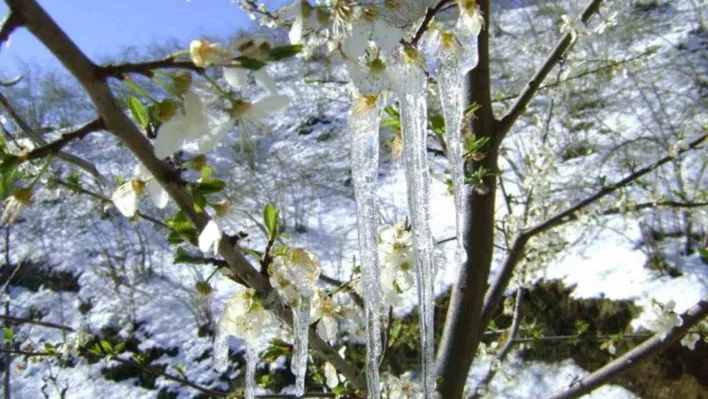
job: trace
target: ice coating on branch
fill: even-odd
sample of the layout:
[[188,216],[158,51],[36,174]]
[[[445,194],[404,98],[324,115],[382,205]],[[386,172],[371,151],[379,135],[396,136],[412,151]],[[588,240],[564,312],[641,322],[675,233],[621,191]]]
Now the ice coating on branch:
[[378,367],[381,350],[380,312],[381,304],[380,268],[378,256],[378,202],[376,194],[376,185],[378,174],[379,144],[379,132],[381,104],[376,95],[370,96],[356,94],[349,114],[348,125],[351,142],[352,173],[357,211],[357,220],[363,285],[366,295],[364,294],[367,341],[367,394],[369,399],[380,399],[379,371]]
[[430,198],[429,175],[426,144],[427,122],[427,108],[425,92],[426,79],[419,65],[420,59],[415,50],[407,48],[401,71],[401,84],[396,86],[401,106],[401,120],[403,135],[403,150],[408,191],[409,211],[413,227],[413,245],[415,257],[418,295],[421,319],[420,326],[422,348],[422,377],[425,399],[435,398],[434,351],[434,295],[433,244],[430,226],[430,213],[429,206]]
[[291,369],[296,379],[295,396],[302,396],[305,391],[305,380],[307,368],[308,341],[309,323],[309,319],[311,296],[302,295],[298,299],[297,307],[294,315],[293,326],[293,341],[294,351],[291,365]]
[[258,356],[256,350],[252,344],[248,344],[246,347],[246,364],[245,387],[245,399],[254,399],[254,393],[256,384],[255,379],[255,373],[258,360]]

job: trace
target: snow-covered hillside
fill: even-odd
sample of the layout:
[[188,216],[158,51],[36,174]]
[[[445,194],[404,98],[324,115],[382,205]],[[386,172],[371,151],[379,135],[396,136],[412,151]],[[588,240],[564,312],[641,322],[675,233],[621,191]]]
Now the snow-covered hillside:
[[[51,183],[34,196],[34,202],[15,224],[5,227],[6,264],[0,270],[2,284],[11,277],[4,314],[81,329],[126,346],[125,360],[138,353],[152,365],[211,389],[225,390],[243,374],[243,357],[223,375],[212,369],[213,324],[230,296],[242,288],[218,273],[210,281],[212,295],[201,295],[194,286],[215,271],[212,265],[173,264],[176,247],[165,240],[169,231],[141,218],[129,223],[108,201],[119,177],[131,178],[136,161],[114,138],[100,131],[68,147],[68,151],[93,162],[107,181],[102,185],[83,177],[80,190],[72,190],[67,166],[55,160],[51,167],[64,184]],[[603,183],[617,181],[632,170],[665,156],[680,139],[691,140],[705,132],[708,33],[698,28],[695,1],[679,0],[645,9],[618,4],[617,26],[582,39],[548,83],[559,82],[540,92],[505,144],[501,167],[508,196],[522,196],[530,186],[538,187],[538,204],[528,216],[528,225],[596,190]],[[321,63],[291,60],[267,67],[292,104],[284,114],[267,118],[262,125],[248,124],[235,128],[208,158],[213,174],[229,183],[225,197],[239,209],[238,230],[249,234],[239,245],[262,252],[267,242],[262,230],[262,208],[269,202],[280,208],[288,245],[306,248],[322,260],[322,273],[339,281],[350,281],[359,256],[346,120],[350,104],[349,88],[341,82],[346,76],[341,67],[327,72]],[[674,233],[685,231],[689,216],[695,233],[706,234],[707,207],[689,210],[640,211],[630,214],[588,215],[539,240],[565,246],[561,255],[541,254],[524,267],[527,274],[516,282],[530,287],[537,279],[557,279],[574,288],[573,298],[630,299],[647,310],[631,323],[639,330],[651,320],[652,302],[675,301],[677,313],[708,297],[708,268],[698,253],[686,254],[683,234],[655,244],[675,276],[646,267],[651,255],[645,229]],[[12,357],[10,384],[13,398],[192,398],[200,393],[165,378],[136,373],[114,359],[91,362],[83,358],[68,360]],[[496,113],[504,111],[558,38],[558,9],[567,2],[552,5],[514,8],[499,15],[492,29],[492,58]],[[708,179],[705,173],[705,154],[701,151],[689,155],[598,206],[597,213],[661,198],[689,202],[705,201]],[[490,386],[486,398],[540,398],[560,390],[587,373],[571,360],[550,364],[525,360],[516,351]],[[431,153],[431,216],[438,260],[435,292],[443,295],[456,278],[455,247],[455,208],[446,181],[447,160]],[[383,224],[401,223],[408,215],[404,167],[382,140],[378,194]],[[75,339],[76,333],[39,325],[13,325],[15,338],[26,352],[42,351],[46,342],[56,345]],[[497,201],[498,216],[517,226],[522,206],[508,203],[501,192]],[[628,389],[609,385],[590,394],[592,398],[636,398]],[[493,356],[482,353],[469,375],[470,387],[483,377]],[[174,204],[161,211],[144,199],[139,210],[159,220],[174,217]],[[417,305],[412,289],[394,315],[402,317]],[[502,262],[508,242],[499,233],[495,261]],[[290,341],[283,328],[266,332],[263,342],[276,337]],[[204,82],[196,86],[209,104],[217,104]],[[552,164],[558,165],[538,181],[533,173]],[[199,152],[196,142],[186,147],[184,159]],[[260,93],[255,86],[243,89],[248,98]],[[232,340],[232,351],[239,352],[243,342]],[[188,170],[184,176],[197,179],[198,173]],[[282,359],[269,366],[283,367]],[[184,247],[196,255],[197,248]]]

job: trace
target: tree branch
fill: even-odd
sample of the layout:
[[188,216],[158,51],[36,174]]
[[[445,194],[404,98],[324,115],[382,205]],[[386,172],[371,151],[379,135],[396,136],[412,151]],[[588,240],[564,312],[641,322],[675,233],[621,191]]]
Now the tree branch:
[[[534,76],[529,80],[517,99],[501,120],[499,126],[500,139],[506,135],[520,115],[523,113],[527,106],[534,97],[545,79],[551,71],[560,61],[573,44],[573,40],[570,32],[563,35],[552,52]],[[594,14],[598,12],[602,0],[592,0],[581,15],[581,22],[586,24]]]
[[40,326],[48,328],[59,329],[65,331],[74,332],[75,330],[70,327],[58,324],[29,319],[13,317],[14,316],[0,315],[0,319],[5,320],[11,323],[22,324],[28,324]]
[[118,78],[122,80],[125,74],[138,74],[149,77],[153,76],[153,70],[160,69],[181,69],[194,71],[200,74],[205,72],[204,68],[198,67],[191,61],[178,61],[173,57],[167,57],[160,60],[137,63],[124,63],[99,66],[97,73],[100,78],[104,79],[110,77]]
[[419,41],[424,33],[428,28],[430,23],[438,12],[442,10],[444,6],[452,2],[452,0],[439,0],[435,6],[427,8],[424,17],[416,31],[411,39],[409,44],[415,46]]
[[9,38],[13,31],[21,25],[19,20],[14,13],[10,11],[3,20],[0,24],[0,49],[2,46]]
[[75,140],[81,140],[89,134],[104,129],[104,125],[102,119],[96,119],[83,125],[76,129],[62,132],[61,134],[61,138],[56,140],[41,147],[36,148],[20,156],[20,163],[42,158],[52,154],[58,154],[66,145]]
[[[195,211],[193,198],[181,181],[178,173],[172,166],[156,157],[152,146],[147,139],[126,115],[114,97],[109,87],[100,74],[99,69],[76,45],[35,0],[5,0],[12,12],[17,13],[25,25],[60,61],[83,86],[92,100],[105,124],[106,129],[121,139],[126,146],[151,173],[155,179],[166,191],[197,229],[201,231],[209,220],[208,215]],[[231,271],[255,290],[262,299],[262,304],[288,325],[293,326],[293,310],[281,301],[277,293],[266,278],[247,260],[243,254],[231,245],[227,237],[223,237],[219,246],[219,254],[224,257]],[[309,337],[313,349],[319,351],[324,358],[336,368],[358,389],[365,390],[366,384],[360,369],[345,361],[332,347],[319,337],[314,328],[310,328]]]
[[664,338],[657,334],[617,359],[576,382],[566,391],[551,396],[550,399],[571,399],[580,397],[592,391],[598,387],[606,383],[612,378],[626,371],[637,364],[637,363],[665,350],[681,338],[694,326],[701,322],[708,314],[708,302],[701,301],[682,315],[683,323],[680,327],[676,327]]
[[[0,92],[0,106],[2,106],[24,133],[28,135],[37,145],[44,146],[48,144],[43,138],[32,129],[16,111],[4,95]],[[85,160],[76,156],[61,151],[56,154],[57,157],[82,169],[97,178],[98,181],[102,182],[103,178],[98,171],[92,164]]]
[[[643,176],[653,171],[676,158],[670,155],[634,172],[617,182],[603,188],[570,208],[555,215],[531,228],[522,230],[517,237],[499,273],[489,289],[486,296],[482,313],[483,327],[488,324],[492,313],[501,302],[504,292],[510,281],[516,266],[523,256],[528,241],[533,237],[565,223],[576,217],[576,213],[619,189],[631,184]],[[708,135],[703,135],[690,143],[687,148],[679,151],[678,156],[695,149],[707,139]]]

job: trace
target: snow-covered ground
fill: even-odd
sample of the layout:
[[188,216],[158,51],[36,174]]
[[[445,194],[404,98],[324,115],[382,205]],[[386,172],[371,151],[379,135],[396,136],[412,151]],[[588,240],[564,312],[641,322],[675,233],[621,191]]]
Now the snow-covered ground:
[[[126,338],[131,334],[140,339],[140,349],[179,348],[176,356],[162,355],[159,364],[180,365],[190,380],[214,388],[228,388],[210,363],[211,335],[199,336],[199,328],[220,312],[227,298],[241,288],[219,274],[210,281],[215,292],[207,299],[195,292],[195,283],[209,277],[212,266],[172,264],[174,249],[164,239],[167,233],[142,220],[132,224],[113,209],[104,214],[104,204],[62,188],[44,189],[10,231],[10,256],[13,266],[26,259],[55,271],[69,271],[78,276],[79,291],[32,290],[10,285],[10,314],[21,318],[40,312],[42,321],[90,329],[93,333],[110,326]],[[266,239],[248,214],[260,222],[263,206],[269,202],[282,209],[289,245],[307,248],[321,259],[324,274],[346,282],[352,275],[352,258],[358,255],[355,206],[351,182],[346,117],[349,106],[348,89],[339,83],[304,82],[302,77],[323,79],[320,66],[293,61],[268,67],[292,105],[284,115],[268,119],[263,129],[253,126],[235,129],[209,158],[215,175],[229,182],[228,198],[244,211],[240,229],[251,234],[241,245],[261,251]],[[683,256],[678,239],[663,249],[668,261],[683,274],[675,279],[646,268],[647,255],[638,244],[643,238],[637,220],[654,221],[663,216],[649,213],[635,217],[611,216],[601,218],[599,226],[581,228],[572,224],[563,232],[580,240],[533,277],[560,280],[574,288],[572,296],[582,298],[630,299],[650,310],[652,299],[662,303],[674,300],[678,313],[708,296],[708,270],[697,255]],[[656,111],[651,100],[642,103],[634,76],[643,70],[630,67],[626,77],[611,77],[600,91],[579,85],[573,89],[603,98],[604,104],[587,116],[572,115],[573,123],[592,121],[594,126],[571,134],[594,143],[596,154],[561,162],[553,184],[556,197],[572,202],[586,194],[603,174],[610,183],[625,174],[622,156],[610,156],[610,149],[624,141],[659,136],[640,150],[646,155],[636,160],[644,164],[665,155],[672,131],[681,131],[690,139],[701,132],[692,129],[708,122],[705,112],[690,113],[684,102],[696,101],[691,78],[680,72],[652,79],[659,92],[674,87],[664,99],[671,107],[668,112],[683,113],[677,126],[649,126],[647,112]],[[157,391],[139,387],[134,378],[118,382],[107,380],[100,369],[113,361],[90,364],[81,359],[70,367],[59,367],[55,360],[35,362],[16,357],[12,364],[12,392],[14,398],[58,397],[64,387],[69,398],[154,398]],[[675,1],[646,17],[647,40],[622,39],[610,29],[600,55],[585,45],[578,50],[589,59],[626,59],[656,45],[661,46],[647,69],[683,57],[705,74],[707,62],[697,49],[706,49],[706,33],[696,34],[691,1]],[[571,360],[553,364],[523,361],[515,353],[490,386],[488,398],[539,398],[562,389],[586,373]],[[536,8],[520,8],[499,16],[507,33],[494,41],[500,60],[516,57],[495,80],[495,85],[508,94],[519,90],[557,35],[557,27],[537,34],[550,45],[519,55],[514,34],[528,28],[528,15],[534,15]],[[93,162],[110,183],[105,188],[84,183],[84,187],[110,198],[117,176],[130,177],[135,161],[107,135],[98,132],[69,149]],[[402,163],[390,157],[383,146],[379,185],[382,219],[389,225],[403,220],[407,214],[406,184]],[[434,239],[444,240],[455,235],[453,199],[444,183],[433,177],[431,203]],[[539,136],[536,123],[529,117],[509,136],[508,159],[523,165],[523,157],[533,152]],[[435,287],[438,294],[445,292],[457,276],[454,240],[438,246],[440,263]],[[24,324],[14,332],[41,349],[46,341],[57,344],[66,339],[59,330]],[[541,93],[529,112],[544,121],[552,102],[570,101],[558,90]],[[681,166],[695,193],[706,189],[706,177],[696,171],[690,159]],[[195,391],[159,377],[155,388],[176,392],[179,398],[193,397]],[[635,398],[622,387],[608,386],[595,391],[590,398]],[[470,373],[470,386],[483,377],[491,359],[481,355]],[[158,210],[146,199],[140,209],[162,219],[172,216],[174,209]],[[662,194],[672,191],[671,183],[654,177],[651,181]],[[395,313],[402,316],[416,305],[412,293]],[[568,138],[551,139],[556,156],[567,148]],[[431,163],[434,177],[443,175],[446,162],[435,158]],[[645,190],[625,191],[627,197],[646,198]],[[646,325],[648,312],[632,322],[636,328]],[[554,130],[564,132],[563,118],[556,118]],[[501,164],[504,174],[513,175],[511,162]],[[253,150],[241,150],[247,134]],[[620,25],[637,15],[618,16]],[[566,64],[575,65],[580,56],[570,56]],[[499,196],[499,213],[504,214],[504,199]],[[235,367],[228,372],[229,377],[241,374]],[[497,263],[503,259],[504,251],[496,251]],[[626,104],[642,104],[632,111]],[[196,144],[185,151],[197,153]],[[233,341],[232,350],[241,342]]]

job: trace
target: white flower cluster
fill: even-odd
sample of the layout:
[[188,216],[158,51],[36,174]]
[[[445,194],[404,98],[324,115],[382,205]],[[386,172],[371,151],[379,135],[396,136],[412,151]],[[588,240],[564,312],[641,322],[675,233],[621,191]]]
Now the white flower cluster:
[[237,293],[230,297],[216,325],[216,333],[214,343],[214,367],[219,371],[225,371],[228,364],[228,340],[229,336],[235,336],[240,337],[251,343],[256,342],[262,335],[264,328],[270,325],[272,321],[270,313],[264,308],[256,297],[256,291],[249,288]]
[[419,381],[414,380],[411,372],[407,372],[398,377],[391,375],[386,379],[387,399],[419,399],[423,398],[423,390]]
[[319,277],[321,268],[319,260],[310,252],[301,248],[282,248],[275,251],[281,253],[274,260],[269,267],[269,274],[271,283],[290,304],[294,304],[299,296],[313,296],[316,283]]
[[410,225],[399,223],[392,226],[386,226],[382,228],[379,234],[379,257],[381,261],[381,276],[382,298],[385,306],[397,306],[400,302],[403,294],[415,286],[415,263],[413,250],[412,229]]
[[674,327],[681,326],[683,322],[682,318],[678,314],[674,312],[675,305],[675,301],[668,301],[666,304],[662,305],[654,301],[652,304],[652,309],[653,317],[647,324],[647,328],[657,334],[661,335],[662,341],[672,331]]

